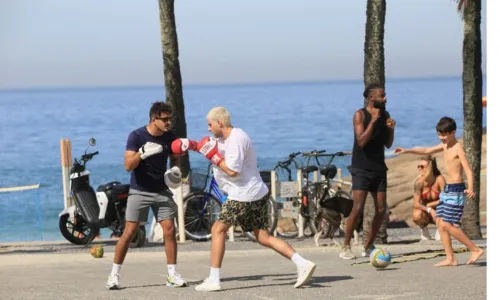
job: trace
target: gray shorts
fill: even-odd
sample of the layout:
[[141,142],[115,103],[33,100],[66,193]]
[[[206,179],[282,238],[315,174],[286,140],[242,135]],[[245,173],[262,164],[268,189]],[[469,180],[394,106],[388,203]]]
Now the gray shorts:
[[130,189],[129,196],[127,201],[126,216],[126,221],[137,222],[147,222],[148,218],[149,208],[151,208],[157,222],[164,220],[173,220],[177,215],[177,210],[178,208],[176,203],[167,191],[156,193],[151,193]]

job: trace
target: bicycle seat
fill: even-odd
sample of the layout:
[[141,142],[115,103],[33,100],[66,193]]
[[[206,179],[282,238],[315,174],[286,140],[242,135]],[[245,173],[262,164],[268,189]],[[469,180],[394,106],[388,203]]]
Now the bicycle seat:
[[317,167],[315,166],[307,166],[303,168],[302,169],[303,173],[307,173],[305,174],[313,172],[317,170]]
[[321,175],[323,175],[327,178],[329,179],[333,179],[336,176],[337,172],[337,167],[334,165],[330,165],[326,166],[321,166],[320,171]]

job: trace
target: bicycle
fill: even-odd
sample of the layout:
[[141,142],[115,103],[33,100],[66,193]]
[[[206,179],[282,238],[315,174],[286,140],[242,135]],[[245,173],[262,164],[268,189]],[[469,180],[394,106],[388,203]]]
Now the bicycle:
[[[300,206],[300,213],[305,220],[303,227],[304,235],[309,237],[315,234],[315,229],[310,225],[312,224],[309,220],[309,214],[308,210],[312,208],[308,203],[309,188],[311,188],[309,179],[309,174],[315,171],[317,167],[311,166],[301,167],[295,159],[298,155],[302,154],[304,157],[304,153],[300,152],[296,152],[290,154],[287,160],[278,162],[273,169],[276,173],[279,179],[279,172],[276,170],[284,170],[288,173],[287,180],[289,181],[293,181],[291,171],[289,167],[293,164],[296,169],[302,170],[305,183],[301,189],[301,196],[297,194],[297,197],[289,198],[285,198],[285,202],[292,202],[292,206],[296,207]],[[298,234],[298,231],[278,232],[279,236],[287,238],[295,238]],[[292,217],[292,221],[298,230],[298,226],[298,221],[296,217]],[[314,150],[306,153],[320,153],[325,152],[325,150]]]
[[[342,184],[351,184],[342,180],[336,179],[337,171],[337,167],[331,163],[335,157],[340,156],[350,155],[350,152],[338,152],[331,154],[324,154],[324,151],[315,151],[317,152],[305,153],[302,155],[308,157],[307,168],[313,171],[319,170],[319,174],[325,178],[314,182],[307,180],[304,198],[306,198],[303,205],[305,208],[302,213],[304,217],[308,219],[308,224],[312,231],[316,234],[321,222],[326,221],[326,229],[321,232],[320,238],[325,238],[334,234],[339,227],[342,220],[339,211],[351,210],[350,208],[338,209],[332,201],[336,201],[340,198],[350,200],[347,205],[352,205],[352,200],[351,193],[348,193],[342,189]],[[319,162],[319,157],[328,157],[329,161],[324,165]],[[314,157],[318,166],[309,166],[309,162]],[[336,182],[340,184],[336,189],[332,182]],[[329,212],[328,209],[334,210]]]
[[[218,218],[223,203],[227,200],[227,196],[219,187],[213,175],[211,163],[209,164],[207,172],[200,173],[191,171],[189,182],[191,190],[190,194],[184,198],[183,203],[185,215],[185,232],[188,237],[194,240],[203,241],[211,239],[211,227]],[[273,232],[277,225],[277,214],[276,205],[273,199],[269,198],[268,202],[269,208],[269,232]],[[253,232],[243,232],[250,239],[256,242]]]

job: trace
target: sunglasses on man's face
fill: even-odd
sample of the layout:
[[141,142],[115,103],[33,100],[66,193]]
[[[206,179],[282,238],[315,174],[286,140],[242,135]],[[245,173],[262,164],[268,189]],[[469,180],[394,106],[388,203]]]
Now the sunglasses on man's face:
[[171,120],[170,117],[164,117],[162,118],[160,117],[155,118],[162,121],[165,123],[167,123]]

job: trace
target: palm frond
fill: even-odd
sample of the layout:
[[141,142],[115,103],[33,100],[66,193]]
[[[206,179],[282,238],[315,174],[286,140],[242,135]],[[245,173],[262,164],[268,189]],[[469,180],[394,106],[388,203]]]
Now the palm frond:
[[467,6],[468,6],[469,0],[455,0],[453,1],[457,3],[457,10],[460,15],[460,16],[463,21],[463,18],[464,12]]

